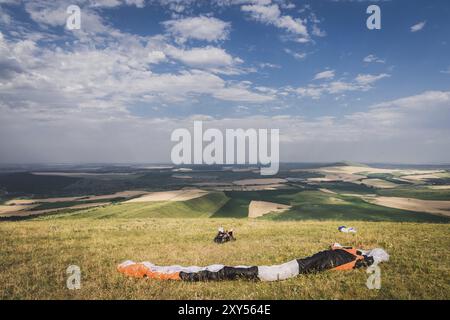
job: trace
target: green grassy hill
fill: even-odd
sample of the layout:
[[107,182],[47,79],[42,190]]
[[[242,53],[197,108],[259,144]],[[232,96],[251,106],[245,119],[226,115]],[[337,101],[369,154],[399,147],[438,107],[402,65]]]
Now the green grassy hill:
[[229,199],[221,192],[213,192],[201,197],[181,202],[172,202],[168,201],[154,202],[121,203],[104,206],[99,208],[95,208],[73,212],[65,214],[60,214],[49,217],[66,218],[91,218],[95,219],[116,218],[197,218],[208,217],[212,215],[224,205]]
[[368,203],[358,197],[345,196],[317,191],[276,190],[272,191],[236,192],[227,192],[226,195],[231,199],[215,213],[213,217],[224,217],[243,218],[248,216],[248,206],[251,200],[259,200],[291,205],[291,209],[282,213],[269,214],[258,219],[285,220],[337,220],[382,221],[413,222],[450,222],[450,218],[426,213],[415,212],[384,207]]
[[96,219],[117,218],[241,218],[247,218],[249,205],[252,200],[266,201],[290,205],[291,209],[282,213],[275,213],[266,215],[257,219],[282,220],[340,220],[371,221],[416,222],[431,222],[435,223],[450,222],[450,218],[426,213],[408,211],[380,206],[366,202],[359,197],[347,196],[316,191],[301,191],[292,189],[291,190],[254,191],[213,192],[201,197],[181,202],[172,202],[168,201],[154,202],[119,203],[77,211],[60,212],[46,216],[39,217],[36,219],[70,218],[92,218]]

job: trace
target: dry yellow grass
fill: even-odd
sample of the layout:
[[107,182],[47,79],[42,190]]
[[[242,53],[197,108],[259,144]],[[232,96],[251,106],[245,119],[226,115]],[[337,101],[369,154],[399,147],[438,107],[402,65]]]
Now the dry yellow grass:
[[12,213],[30,209],[36,206],[34,205],[27,204],[23,204],[19,205],[0,205],[0,216],[6,216]]
[[318,190],[325,193],[332,194],[337,194],[337,193],[331,190],[324,188],[319,188]]
[[201,197],[209,193],[208,192],[200,189],[184,189],[182,190],[165,191],[155,192],[151,192],[144,195],[140,197],[125,201],[125,203],[150,202],[161,201],[185,201]]
[[326,182],[333,181],[356,182],[363,179],[363,183],[372,186],[382,188],[388,188],[395,187],[395,184],[379,179],[365,179],[367,175],[374,174],[392,174],[401,177],[400,181],[417,182],[423,181],[423,179],[427,179],[438,178],[446,174],[444,170],[412,170],[392,169],[378,168],[359,166],[332,166],[328,167],[324,167],[316,169],[295,169],[290,171],[295,172],[316,172],[324,175],[324,177],[314,178],[309,178],[308,181],[313,182]]
[[[147,194],[150,192],[134,190],[123,191],[105,195],[92,195],[73,197],[60,197],[46,198],[24,199],[16,199],[8,200],[4,205],[0,205],[0,217],[15,217],[32,216],[56,212],[67,209],[63,207],[59,208],[51,208],[39,210],[29,210],[38,206],[39,204],[52,203],[76,202],[79,201],[79,204],[70,205],[71,209],[83,209],[107,205],[107,204],[111,203],[105,200],[111,200],[117,198],[130,198]],[[87,201],[103,201],[105,202],[93,203],[83,203]]]
[[406,175],[402,176],[402,180],[403,179],[414,181],[421,181],[429,179],[438,179],[441,177],[437,174],[412,174],[410,175]]
[[[278,222],[261,220],[205,219],[91,219],[69,220],[56,220],[9,222],[0,222],[0,299],[7,299],[450,299],[450,257],[448,249],[450,245],[450,226],[446,224],[360,222],[352,221],[320,222],[316,221]],[[301,276],[281,282],[263,283],[248,281],[235,281],[200,283],[190,283],[127,278],[116,271],[116,265],[124,260],[149,261],[161,265],[179,264],[186,265],[206,265],[216,263],[231,265],[247,265],[276,264],[315,253],[326,248],[333,242],[367,248],[384,247],[391,256],[391,260],[381,266],[382,286],[380,290],[370,290],[365,286],[368,275],[363,269],[346,272],[328,272]],[[71,264],[79,265],[82,273],[80,290],[66,290],[66,268]],[[235,230],[237,241],[221,245],[212,243],[217,227],[222,225]],[[350,225],[358,230],[358,234],[344,234],[337,231],[338,225]]]
[[336,166],[332,167],[325,167],[318,169],[307,169],[305,170],[327,173],[332,173],[361,174],[374,174],[387,173],[403,175],[431,174],[445,172],[442,170],[413,170],[393,169],[377,168],[361,166]]
[[365,185],[370,186],[377,188],[387,189],[390,188],[394,188],[398,186],[397,184],[384,180],[380,179],[376,179],[372,178],[373,179],[364,179],[360,182]]
[[149,193],[145,191],[132,190],[127,191],[123,191],[105,195],[92,195],[73,197],[60,197],[46,198],[24,199],[13,199],[6,202],[5,204],[10,205],[22,205],[40,203],[54,203],[59,202],[84,201],[89,201],[104,200],[118,198],[129,198]]
[[[33,210],[27,210],[35,206],[30,206],[25,210],[18,210],[18,209],[7,212],[0,212],[0,217],[8,218],[9,217],[23,217],[36,216],[45,214],[54,213],[64,210],[67,210],[67,208],[55,208],[51,209]],[[81,209],[85,209],[103,206],[110,204],[110,202],[102,202],[100,203],[86,203],[70,206],[70,210]],[[23,207],[21,206],[12,206],[15,207]]]
[[291,206],[282,204],[264,201],[256,201],[254,200],[250,202],[249,206],[249,210],[248,217],[251,218],[256,218],[272,212],[275,212],[280,213],[285,211],[291,208]]
[[424,200],[416,199],[412,198],[392,197],[376,196],[378,197],[366,197],[365,200],[371,203],[387,207],[406,210],[420,212],[424,212],[441,215],[450,216],[450,201]]

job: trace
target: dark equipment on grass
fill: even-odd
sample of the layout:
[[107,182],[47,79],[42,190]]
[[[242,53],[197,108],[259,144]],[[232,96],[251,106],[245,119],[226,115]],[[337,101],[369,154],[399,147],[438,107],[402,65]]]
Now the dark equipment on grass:
[[221,226],[218,230],[218,233],[214,239],[214,242],[219,244],[224,243],[230,241],[234,241],[236,240],[233,234],[233,230],[231,228],[228,232],[228,230],[224,230]]

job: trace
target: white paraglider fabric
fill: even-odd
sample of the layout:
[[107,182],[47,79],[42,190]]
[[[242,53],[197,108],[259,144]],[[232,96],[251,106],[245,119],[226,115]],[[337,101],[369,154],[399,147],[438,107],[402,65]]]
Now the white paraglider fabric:
[[293,260],[286,263],[278,265],[268,266],[258,266],[258,278],[263,281],[273,281],[284,280],[293,277],[297,276],[299,273],[299,265],[297,260]]

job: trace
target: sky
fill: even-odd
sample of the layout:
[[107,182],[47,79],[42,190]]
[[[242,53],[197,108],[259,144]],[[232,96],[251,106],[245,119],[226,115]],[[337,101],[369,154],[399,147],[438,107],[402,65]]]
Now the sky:
[[[280,160],[286,162],[329,162],[345,160],[369,163],[450,163],[450,2],[446,0],[394,0],[376,1],[354,0],[213,0],[209,1],[177,0],[33,0],[0,0],[0,163],[115,163],[126,162],[153,163],[170,162],[171,132],[178,128],[192,128],[194,120],[204,120],[204,126],[223,130],[229,128],[275,128],[280,130]],[[381,11],[381,30],[369,30],[366,25],[368,5],[377,4]],[[77,30],[66,29],[67,7],[77,4],[81,11],[81,28]]]

